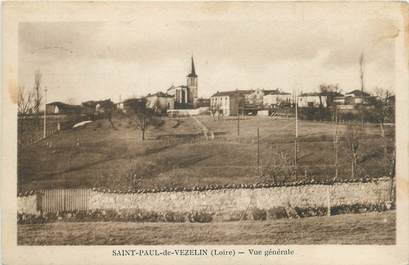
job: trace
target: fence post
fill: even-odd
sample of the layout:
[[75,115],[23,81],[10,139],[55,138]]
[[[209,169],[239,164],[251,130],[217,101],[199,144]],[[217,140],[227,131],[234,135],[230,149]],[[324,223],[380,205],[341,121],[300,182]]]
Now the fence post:
[[330,193],[330,185],[327,185],[327,216],[331,216],[331,208]]
[[43,195],[41,191],[37,191],[36,194],[36,203],[37,201],[36,206],[38,212],[39,210],[41,217],[43,214]]

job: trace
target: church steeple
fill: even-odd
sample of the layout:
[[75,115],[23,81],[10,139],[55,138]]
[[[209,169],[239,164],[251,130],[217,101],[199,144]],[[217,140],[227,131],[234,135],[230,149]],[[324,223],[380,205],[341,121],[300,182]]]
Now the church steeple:
[[196,73],[195,68],[193,56],[191,58],[191,71],[187,76],[187,81],[188,99],[188,103],[193,104],[191,105],[195,106],[198,96],[198,77]]
[[187,76],[190,77],[197,77],[197,75],[195,71],[195,68],[193,56],[191,58],[191,73]]

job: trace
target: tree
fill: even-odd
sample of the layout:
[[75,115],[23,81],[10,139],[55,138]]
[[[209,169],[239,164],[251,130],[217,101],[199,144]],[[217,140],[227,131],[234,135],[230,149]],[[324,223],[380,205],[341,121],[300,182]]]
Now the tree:
[[17,103],[18,107],[18,114],[20,115],[24,115],[32,113],[33,109],[33,93],[30,91],[25,91],[25,88],[22,86],[20,86],[18,90],[18,99]]
[[351,125],[349,125],[346,130],[344,134],[344,138],[347,146],[346,150],[351,158],[351,175],[353,179],[357,176],[358,164],[360,156],[359,151],[360,151],[359,146],[360,148],[360,140],[362,137],[363,132],[362,127]]
[[395,154],[389,155],[388,152],[388,141],[385,135],[385,131],[384,126],[385,120],[394,116],[394,106],[395,102],[391,99],[395,97],[389,90],[377,87],[375,90],[376,99],[375,106],[376,115],[380,126],[382,141],[383,139],[384,166],[385,171],[392,179],[394,175],[395,159]]
[[130,111],[130,115],[131,115],[135,118],[137,127],[139,128],[142,134],[142,141],[146,140],[145,139],[145,133],[149,126],[154,126],[156,125],[154,117],[154,112],[152,109],[148,108],[146,103],[147,103],[145,98],[141,99],[139,99],[133,100],[128,103]]
[[220,103],[214,103],[216,104],[211,104],[210,109],[211,114],[214,120],[216,120],[216,114],[217,116],[217,120],[219,119],[220,109]]
[[40,107],[42,102],[41,87],[41,82],[42,76],[41,72],[37,70],[34,75],[34,87],[33,91],[34,95],[33,104],[33,112],[37,114],[39,113]]
[[385,120],[389,119],[393,120],[394,112],[394,105],[395,103],[393,99],[394,96],[392,92],[387,89],[376,87],[374,93],[376,97],[375,104],[376,115],[378,121],[382,127],[385,122]]
[[110,122],[112,128],[116,129],[114,125],[112,120],[112,116],[114,111],[114,103],[110,100],[112,99],[108,99],[103,101],[100,103],[101,108],[103,109],[105,118]]

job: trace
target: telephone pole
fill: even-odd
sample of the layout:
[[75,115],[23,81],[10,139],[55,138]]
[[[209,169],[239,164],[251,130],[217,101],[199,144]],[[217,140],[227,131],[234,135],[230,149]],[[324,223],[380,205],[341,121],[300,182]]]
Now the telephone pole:
[[260,176],[260,141],[259,132],[259,128],[257,128],[257,162],[258,176]]
[[238,101],[237,114],[237,136],[240,136],[240,104]]
[[335,177],[337,180],[338,176],[338,125],[337,127],[338,121],[337,111],[336,107],[337,107],[335,104],[335,128],[334,143],[335,161]]
[[361,55],[359,59],[360,68],[360,72],[361,90],[361,104],[360,108],[361,120],[361,127],[363,130],[364,126],[364,88],[364,65],[365,63],[364,59],[364,55],[362,52]]
[[298,130],[298,93],[296,89],[295,94],[295,134],[294,151],[294,163],[296,171],[297,171],[297,148]]

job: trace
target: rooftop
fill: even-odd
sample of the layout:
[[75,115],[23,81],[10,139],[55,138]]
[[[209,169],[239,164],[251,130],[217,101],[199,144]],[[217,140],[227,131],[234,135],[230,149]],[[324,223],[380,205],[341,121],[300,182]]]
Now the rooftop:
[[47,104],[47,106],[52,106],[50,105],[57,106],[58,108],[73,109],[78,109],[82,107],[79,105],[74,105],[63,103],[65,102],[55,101],[57,102],[52,102]]
[[210,97],[224,96],[227,96],[242,95],[248,94],[254,92],[254,90],[233,90],[231,91],[222,91],[220,92],[218,91],[214,94]]
[[166,93],[159,91],[161,92],[157,92],[153,94],[148,94],[147,97],[155,96],[160,97],[173,97],[173,96]]
[[361,95],[366,96],[370,96],[370,94],[365,92],[362,92],[361,90],[355,89],[357,90],[354,90],[350,92],[346,93],[346,95],[352,95],[352,94],[356,96],[363,96]]

